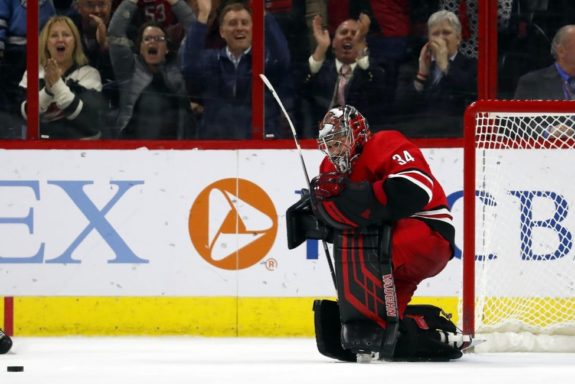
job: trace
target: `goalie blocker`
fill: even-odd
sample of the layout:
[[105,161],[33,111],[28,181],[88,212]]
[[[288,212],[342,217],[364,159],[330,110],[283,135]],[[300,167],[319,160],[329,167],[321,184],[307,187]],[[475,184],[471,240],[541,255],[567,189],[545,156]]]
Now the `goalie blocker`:
[[403,316],[400,320],[395,296],[392,276],[390,288],[383,276],[391,276],[391,264],[389,252],[389,233],[380,226],[370,226],[366,228],[350,230],[332,228],[316,218],[317,207],[312,208],[309,193],[303,189],[301,199],[286,211],[289,250],[298,247],[306,238],[334,242],[334,257],[337,280],[338,302],[326,300],[316,300],[313,307],[316,341],[319,352],[326,356],[344,361],[355,361],[368,353],[386,360],[431,361],[443,361],[462,357],[461,351],[466,345],[456,327],[439,308],[429,305],[408,306]]

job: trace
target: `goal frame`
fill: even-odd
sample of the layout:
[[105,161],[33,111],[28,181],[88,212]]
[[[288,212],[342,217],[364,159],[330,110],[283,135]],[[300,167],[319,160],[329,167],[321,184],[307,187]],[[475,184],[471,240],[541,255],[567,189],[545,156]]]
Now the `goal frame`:
[[527,113],[575,113],[575,102],[571,101],[549,100],[480,100],[471,104],[466,110],[464,117],[464,157],[463,162],[464,166],[463,191],[463,241],[462,254],[463,270],[462,303],[461,308],[462,312],[461,323],[463,332],[475,336],[475,299],[476,293],[475,288],[475,251],[476,247],[475,240],[475,226],[476,154],[476,117],[478,113],[488,112]]

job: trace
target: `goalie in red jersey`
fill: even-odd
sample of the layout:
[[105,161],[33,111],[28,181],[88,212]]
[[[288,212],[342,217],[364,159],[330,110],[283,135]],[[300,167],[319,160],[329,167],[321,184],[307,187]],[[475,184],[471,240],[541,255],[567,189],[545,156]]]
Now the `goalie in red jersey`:
[[338,301],[318,300],[314,303],[316,339],[320,353],[345,361],[372,359],[401,360],[447,360],[462,357],[461,349],[468,345],[470,338],[461,334],[441,309],[430,305],[408,305],[419,283],[441,272],[453,256],[454,227],[444,191],[433,175],[420,149],[397,131],[370,132],[367,120],[354,107],[347,105],[329,110],[320,124],[318,146],[326,155],[320,166],[320,175],[311,180],[309,193],[305,193],[301,200],[288,209],[288,245],[292,249],[308,237],[332,242]]

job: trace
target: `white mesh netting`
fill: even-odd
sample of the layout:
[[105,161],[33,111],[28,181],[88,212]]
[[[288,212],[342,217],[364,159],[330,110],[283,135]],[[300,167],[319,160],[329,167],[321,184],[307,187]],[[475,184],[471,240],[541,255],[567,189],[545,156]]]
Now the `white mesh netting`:
[[476,280],[475,324],[476,334],[489,341],[476,348],[476,351],[532,351],[536,350],[575,351],[575,251],[574,246],[575,210],[575,144],[573,132],[575,116],[566,114],[502,113],[477,113],[476,118],[476,251],[475,276]]

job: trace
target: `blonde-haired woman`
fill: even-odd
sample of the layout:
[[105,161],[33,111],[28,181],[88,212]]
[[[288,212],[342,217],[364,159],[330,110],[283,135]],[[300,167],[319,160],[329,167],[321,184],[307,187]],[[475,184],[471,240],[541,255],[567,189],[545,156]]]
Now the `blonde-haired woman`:
[[[102,87],[100,74],[98,70],[88,65],[88,60],[83,51],[80,33],[71,19],[64,16],[55,16],[50,18],[41,31],[39,39],[40,79],[40,93],[39,97],[40,113],[40,134],[42,138],[59,139],[96,139],[101,137],[101,130],[98,122],[102,113],[102,109],[105,105],[101,94]],[[27,119],[27,100],[21,103],[21,114]],[[27,74],[25,73],[20,85],[24,90],[27,86]]]

